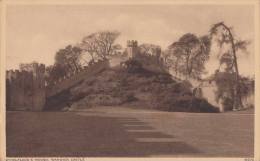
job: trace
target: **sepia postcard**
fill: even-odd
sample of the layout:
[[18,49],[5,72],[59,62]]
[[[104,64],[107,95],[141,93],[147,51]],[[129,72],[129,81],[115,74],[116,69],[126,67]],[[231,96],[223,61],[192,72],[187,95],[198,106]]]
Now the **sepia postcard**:
[[260,0],[191,0],[145,0],[141,1],[95,0],[1,0],[1,45],[0,124],[0,161],[77,161],[100,160],[157,160],[236,161],[260,161],[259,126],[260,121],[259,96],[260,57],[259,52],[259,15]]

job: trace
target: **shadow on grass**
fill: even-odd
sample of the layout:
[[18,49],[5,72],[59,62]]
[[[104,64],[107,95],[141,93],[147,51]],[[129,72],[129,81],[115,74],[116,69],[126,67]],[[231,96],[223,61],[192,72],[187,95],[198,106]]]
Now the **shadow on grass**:
[[78,156],[87,157],[144,157],[160,155],[193,155],[191,154],[201,153],[196,149],[183,142],[177,140],[172,136],[157,131],[145,123],[134,118],[107,117],[95,116],[83,116],[72,113],[58,113],[47,112],[43,113],[21,112],[13,112],[11,113],[7,113],[7,157],[14,157],[80,157]]

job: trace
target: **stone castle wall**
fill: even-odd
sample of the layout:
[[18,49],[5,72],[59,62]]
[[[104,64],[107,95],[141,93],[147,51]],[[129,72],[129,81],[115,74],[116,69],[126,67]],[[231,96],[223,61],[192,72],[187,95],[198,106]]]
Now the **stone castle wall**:
[[126,48],[127,52],[129,58],[133,58],[137,56],[139,54],[138,47],[138,42],[134,40],[128,40],[127,43],[127,50]]
[[45,66],[42,64],[33,64],[33,66],[30,70],[24,71],[26,70],[10,70],[6,72],[6,106],[7,110],[27,110],[38,111],[42,110],[43,107],[45,103],[45,95],[44,76]]

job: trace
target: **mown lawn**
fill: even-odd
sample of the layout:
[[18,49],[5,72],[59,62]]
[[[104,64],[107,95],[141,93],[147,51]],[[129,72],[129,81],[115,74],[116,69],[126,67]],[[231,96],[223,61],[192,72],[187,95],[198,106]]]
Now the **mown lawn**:
[[253,114],[243,113],[206,114],[194,113],[175,113],[144,110],[139,110],[123,108],[100,108],[87,110],[83,112],[7,112],[7,156],[11,157],[24,156],[31,157],[39,156],[41,157],[45,156],[55,157],[64,156],[107,157],[149,157],[153,156],[158,157],[162,156],[183,157],[252,157],[253,153],[254,131]]

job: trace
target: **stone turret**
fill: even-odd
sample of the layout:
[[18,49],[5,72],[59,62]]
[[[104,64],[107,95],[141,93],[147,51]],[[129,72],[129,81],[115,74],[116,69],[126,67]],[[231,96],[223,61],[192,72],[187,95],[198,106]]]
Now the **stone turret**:
[[34,63],[33,66],[33,91],[34,89],[33,109],[31,110],[37,111],[41,111],[43,109],[45,102],[45,66],[44,64],[40,64]]
[[128,40],[127,43],[127,53],[129,58],[135,58],[138,54],[138,42],[135,40]]

